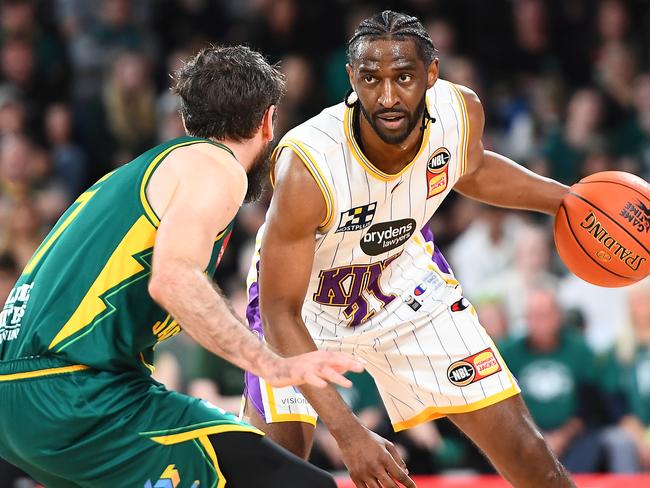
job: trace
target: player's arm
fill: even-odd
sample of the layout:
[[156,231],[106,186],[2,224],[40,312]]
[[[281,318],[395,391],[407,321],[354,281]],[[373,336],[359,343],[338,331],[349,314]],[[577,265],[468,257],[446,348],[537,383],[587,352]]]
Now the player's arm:
[[209,263],[216,235],[227,226],[237,212],[246,192],[246,175],[233,157],[219,149],[221,161],[193,148],[180,148],[171,154],[160,169],[163,173],[150,183],[149,191],[161,217],[154,247],[152,271],[149,287],[150,295],[175,318],[189,335],[205,348],[244,369],[251,370],[276,386],[307,383],[323,387],[330,380],[344,385],[348,382],[340,373],[350,369],[359,370],[361,365],[346,355],[329,355],[321,353],[295,358],[281,358],[260,342],[231,310],[226,301],[214,287],[204,272]]
[[[280,154],[276,166],[276,186],[267,218],[261,249],[260,276],[260,308],[266,340],[281,354],[287,355],[316,350],[316,346],[303,321],[301,311],[308,288],[316,245],[315,235],[326,214],[326,208],[323,197],[313,178],[297,155],[289,149],[284,149]],[[405,466],[392,444],[367,430],[359,422],[332,385],[319,390],[303,384],[301,391],[320,416],[338,442],[343,458],[352,478],[358,486],[376,486],[376,480],[382,481],[384,487],[397,486],[390,479],[396,479],[408,487],[416,487],[404,471]]]
[[555,215],[564,196],[569,188],[553,180],[536,174],[502,155],[484,149],[482,142],[484,123],[484,114],[482,105],[475,93],[465,87],[459,86],[466,102],[469,118],[469,135],[466,172],[458,181],[453,189],[466,196],[496,206],[537,211],[551,215]]

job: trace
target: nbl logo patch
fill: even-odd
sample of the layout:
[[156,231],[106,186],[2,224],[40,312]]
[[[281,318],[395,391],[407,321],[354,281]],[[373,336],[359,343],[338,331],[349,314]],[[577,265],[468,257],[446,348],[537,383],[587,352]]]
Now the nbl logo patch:
[[501,366],[491,348],[488,348],[478,353],[451,364],[448,368],[447,372],[448,380],[456,386],[463,387],[481,380],[502,370]]
[[341,213],[340,224],[335,233],[361,230],[369,226],[374,218],[377,202],[374,202],[369,204],[355,207]]
[[450,152],[444,147],[440,147],[432,155],[427,164],[427,199],[428,199],[445,191],[448,185],[448,164],[451,158]]

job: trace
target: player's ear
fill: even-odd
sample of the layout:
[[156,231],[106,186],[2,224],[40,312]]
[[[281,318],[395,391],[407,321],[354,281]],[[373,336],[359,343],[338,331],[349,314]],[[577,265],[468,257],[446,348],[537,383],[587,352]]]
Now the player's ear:
[[356,91],[354,81],[354,73],[353,68],[348,62],[346,65],[346,70],[348,74],[350,85],[353,90]]
[[267,142],[271,142],[274,138],[274,124],[276,117],[276,112],[277,108],[274,104],[268,107],[263,116],[262,123],[262,133],[263,139]]
[[430,64],[427,73],[427,89],[432,88],[438,78],[439,74],[439,59],[436,57]]

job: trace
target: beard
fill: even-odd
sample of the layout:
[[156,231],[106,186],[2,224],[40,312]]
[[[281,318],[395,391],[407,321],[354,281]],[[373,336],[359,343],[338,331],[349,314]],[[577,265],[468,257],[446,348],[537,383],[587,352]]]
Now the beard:
[[243,203],[252,203],[257,201],[262,195],[269,177],[269,174],[271,166],[271,156],[273,149],[272,142],[269,142],[264,149],[259,152],[253,163],[247,172],[248,186],[246,195]]
[[[401,110],[390,109],[379,110],[371,116],[359,100],[359,105],[364,116],[375,132],[380,138],[384,142],[388,144],[400,144],[405,141],[419,122],[422,122],[426,100],[426,91],[413,112],[409,112]],[[396,134],[390,133],[386,133],[377,123],[377,116],[389,112],[398,112],[403,114],[407,120],[406,126],[401,132]]]

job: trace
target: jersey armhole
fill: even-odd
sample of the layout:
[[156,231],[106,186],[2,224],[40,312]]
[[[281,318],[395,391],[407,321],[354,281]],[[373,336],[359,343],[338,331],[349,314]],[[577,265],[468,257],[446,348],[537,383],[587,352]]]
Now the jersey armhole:
[[156,229],[160,223],[160,218],[155,211],[148,199],[146,191],[149,183],[154,172],[169,154],[174,150],[181,147],[202,143],[209,143],[220,148],[228,153],[236,159],[235,155],[230,148],[220,143],[206,139],[194,139],[196,140],[185,141],[171,146],[167,148],[160,153],[150,162],[145,171],[140,184],[139,194],[141,203],[147,218]]
[[[324,175],[318,165],[304,145],[298,141],[294,140],[284,140],[275,148],[272,158],[274,166],[278,156],[283,148],[290,148],[301,160],[315,181],[321,192],[325,201],[326,207],[326,216],[319,226],[318,230],[322,232],[326,231],[332,223],[333,218],[334,194]],[[274,167],[270,176],[272,185],[275,186]]]
[[454,96],[457,100],[459,107],[459,112],[461,116],[461,127],[459,141],[460,150],[459,165],[459,177],[463,176],[466,172],[467,168],[467,159],[469,147],[469,140],[470,130],[469,117],[465,100],[462,93],[454,83],[448,83]]

